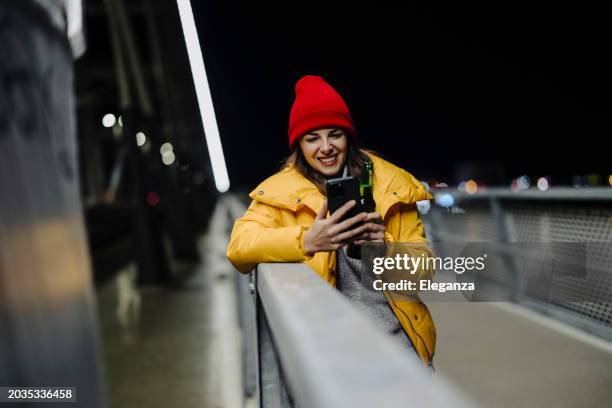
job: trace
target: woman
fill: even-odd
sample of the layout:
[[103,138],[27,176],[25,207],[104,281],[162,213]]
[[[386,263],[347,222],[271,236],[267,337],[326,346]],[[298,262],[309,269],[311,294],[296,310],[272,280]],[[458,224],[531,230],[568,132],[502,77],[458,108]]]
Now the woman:
[[[289,145],[292,153],[281,170],[264,181],[250,193],[252,201],[244,216],[235,221],[226,256],[241,273],[249,273],[258,263],[277,262],[302,262],[308,265],[323,279],[346,295],[352,302],[375,318],[378,325],[406,347],[412,347],[424,363],[431,366],[435,348],[436,330],[428,309],[416,296],[398,298],[385,291],[363,290],[360,280],[362,263],[346,255],[346,248],[349,243],[360,244],[367,242],[404,242],[417,243],[410,251],[413,256],[432,256],[425,237],[424,229],[416,209],[416,202],[433,198],[420,182],[407,172],[365,150],[359,149],[352,117],[342,97],[320,77],[308,75],[302,78],[296,84],[296,97],[290,115],[289,132]],[[362,213],[341,221],[342,217],[356,202],[350,201],[328,217],[324,183],[326,179],[349,174],[359,177],[364,163],[370,160],[373,170],[372,193],[376,208],[374,212]],[[417,276],[421,277],[428,272],[420,270]]]

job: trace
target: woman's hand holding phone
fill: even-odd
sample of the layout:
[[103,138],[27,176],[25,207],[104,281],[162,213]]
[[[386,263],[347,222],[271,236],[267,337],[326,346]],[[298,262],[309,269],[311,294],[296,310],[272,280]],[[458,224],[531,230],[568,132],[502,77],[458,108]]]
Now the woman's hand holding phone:
[[367,242],[384,242],[385,238],[385,226],[381,216],[378,212],[371,212],[373,213],[368,213],[366,219],[364,220],[365,230],[361,235],[356,237],[354,241],[355,245],[360,245]]
[[364,222],[368,216],[365,211],[345,220],[341,218],[352,208],[356,205],[355,200],[350,200],[342,206],[327,218],[327,201],[325,201],[312,226],[304,233],[303,242],[305,252],[310,256],[317,252],[323,252],[334,251],[349,243],[356,237],[368,232],[370,227]]

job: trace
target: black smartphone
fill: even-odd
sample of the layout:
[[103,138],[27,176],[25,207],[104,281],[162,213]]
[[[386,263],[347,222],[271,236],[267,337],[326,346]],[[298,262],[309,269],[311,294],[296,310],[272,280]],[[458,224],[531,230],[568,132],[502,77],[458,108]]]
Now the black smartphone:
[[359,184],[359,180],[352,176],[345,177],[326,180],[325,185],[328,203],[328,208],[331,215],[333,213],[347,202],[354,199],[357,203],[343,216],[341,220],[344,220],[354,216],[366,210],[360,195]]

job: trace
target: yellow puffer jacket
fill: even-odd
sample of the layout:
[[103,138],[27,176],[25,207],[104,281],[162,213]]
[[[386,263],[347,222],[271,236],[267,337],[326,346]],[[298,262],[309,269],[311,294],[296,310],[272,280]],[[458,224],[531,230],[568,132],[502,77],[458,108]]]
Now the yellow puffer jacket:
[[[311,256],[305,254],[303,246],[303,234],[312,224],[325,199],[316,186],[297,171],[294,167],[290,165],[262,182],[248,195],[253,199],[245,214],[235,222],[227,250],[228,260],[242,273],[248,273],[259,263],[282,262],[304,262],[323,279],[335,287],[336,280],[335,275],[336,259],[335,252],[319,252]],[[373,196],[376,203],[376,211],[380,213],[386,226],[385,242],[419,242],[425,255],[434,256],[425,238],[424,228],[416,208],[416,202],[433,198],[419,181],[406,171],[370,153],[373,166]],[[431,363],[435,351],[436,329],[429,310],[415,295],[409,300],[395,298],[385,291],[387,300],[425,365]],[[433,278],[433,271],[430,276],[420,276],[428,271],[419,271],[416,278]],[[421,254],[413,253],[415,257]]]

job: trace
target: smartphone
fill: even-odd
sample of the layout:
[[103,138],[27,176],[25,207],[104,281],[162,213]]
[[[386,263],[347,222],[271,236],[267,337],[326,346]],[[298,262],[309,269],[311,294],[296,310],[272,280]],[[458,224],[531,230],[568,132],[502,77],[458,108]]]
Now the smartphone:
[[327,195],[328,207],[330,214],[332,214],[347,202],[354,199],[357,203],[342,217],[341,221],[352,217],[366,210],[360,195],[359,184],[359,180],[352,176],[345,177],[326,180],[325,185]]

